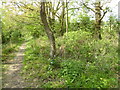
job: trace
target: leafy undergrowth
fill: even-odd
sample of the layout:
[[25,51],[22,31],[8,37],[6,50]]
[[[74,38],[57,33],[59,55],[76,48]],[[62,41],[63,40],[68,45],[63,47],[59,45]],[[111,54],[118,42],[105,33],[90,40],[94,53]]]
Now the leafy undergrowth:
[[22,40],[16,43],[11,43],[3,44],[2,47],[2,61],[5,62],[9,62],[9,60],[10,60],[15,56],[15,52],[18,51],[19,47],[23,42]]
[[[43,37],[39,39],[32,39],[32,40],[28,42],[27,47],[25,54],[25,58],[23,64],[24,64],[23,71],[22,73],[26,80],[28,80],[28,81],[36,84],[36,88],[40,87],[45,88],[95,88],[114,88],[118,87],[117,72],[117,65],[118,67],[117,61],[118,63],[117,47],[116,43],[112,42],[114,41],[109,39],[106,40],[104,37],[103,40],[94,41],[91,36],[90,33],[78,31],[73,31],[75,32],[69,32],[67,36],[67,38],[65,34],[61,39],[61,37],[56,40],[57,42],[57,53],[58,53],[57,57],[53,60],[49,59],[49,44],[47,40],[47,38]],[[59,52],[59,47],[64,44],[64,55],[60,55]],[[29,87],[32,88],[32,87],[33,86]]]

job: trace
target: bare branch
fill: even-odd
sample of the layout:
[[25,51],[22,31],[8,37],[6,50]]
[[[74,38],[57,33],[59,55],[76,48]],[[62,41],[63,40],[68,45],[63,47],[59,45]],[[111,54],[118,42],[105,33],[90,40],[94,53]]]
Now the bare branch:
[[95,11],[95,10],[89,7],[84,3],[83,4],[84,6],[89,9],[93,11],[94,13]]
[[59,9],[60,2],[58,2],[56,9],[57,12]]
[[60,17],[60,16],[57,12],[56,15],[59,19]]
[[69,8],[68,10],[78,9],[79,11],[80,7],[76,7],[78,8]]
[[104,11],[102,17],[101,16],[100,21],[102,20],[107,12],[108,11]]
[[63,6],[61,5],[62,6],[57,7],[55,11],[55,13]]

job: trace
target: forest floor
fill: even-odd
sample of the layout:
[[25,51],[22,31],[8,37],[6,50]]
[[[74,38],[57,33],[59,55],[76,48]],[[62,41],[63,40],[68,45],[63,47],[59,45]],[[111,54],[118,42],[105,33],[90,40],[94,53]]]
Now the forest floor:
[[16,54],[16,55],[13,60],[8,60],[10,61],[5,64],[3,64],[6,68],[5,72],[4,70],[3,73],[3,83],[2,81],[3,85],[3,88],[23,88],[27,86],[24,81],[20,73],[21,72],[22,64],[24,57],[24,52],[26,48],[26,43],[22,44],[19,48],[19,51],[14,53]]

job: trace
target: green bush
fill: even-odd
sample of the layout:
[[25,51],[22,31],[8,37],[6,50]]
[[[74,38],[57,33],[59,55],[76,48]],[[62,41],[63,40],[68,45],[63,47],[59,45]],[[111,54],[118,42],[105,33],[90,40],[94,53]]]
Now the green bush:
[[16,43],[17,41],[17,43],[22,40],[23,40],[23,36],[21,32],[18,30],[9,30],[7,31],[3,30],[2,35],[2,41],[3,45],[5,43],[13,42],[11,43]]
[[113,67],[110,67],[110,63],[106,65],[107,64],[102,65],[98,65],[97,61],[93,63],[87,62],[81,60],[69,59],[70,60],[66,60],[61,63],[61,71],[59,77],[62,79],[60,80],[64,80],[64,83],[62,87],[78,88],[104,88],[108,88],[117,86],[117,78],[115,76],[115,71],[110,69]]
[[74,32],[70,32],[66,35],[65,33],[64,38],[59,38],[61,39],[58,38],[57,42],[59,45],[60,46],[64,45],[65,47],[65,55],[66,53],[65,57],[68,58],[66,57],[71,58],[79,58],[77,59],[82,58],[89,56],[90,56],[89,53],[91,50],[88,44],[92,39],[91,37],[91,33],[87,32],[79,31],[72,31]]
[[[113,87],[117,86],[117,76],[116,78],[117,66],[118,58],[116,42],[115,44],[114,41],[112,41],[104,38],[101,40],[95,40],[92,38],[90,33],[81,31],[75,31],[67,33],[67,37],[65,34],[63,38],[58,39],[59,44],[62,45],[64,44],[66,46],[65,51],[66,49],[66,56],[64,61],[62,62],[61,63],[62,67],[61,68],[61,72],[62,72],[60,77],[65,80],[63,87],[71,87],[96,88],[106,88]],[[62,41],[59,41],[60,40]]]

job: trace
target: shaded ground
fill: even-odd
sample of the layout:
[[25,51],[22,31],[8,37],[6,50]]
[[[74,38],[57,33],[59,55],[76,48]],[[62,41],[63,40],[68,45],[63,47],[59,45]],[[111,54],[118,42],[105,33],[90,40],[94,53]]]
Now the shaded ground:
[[22,67],[22,63],[24,56],[24,52],[26,48],[26,44],[25,43],[21,45],[18,52],[16,52],[16,55],[14,59],[13,60],[9,60],[9,62],[5,64],[3,64],[6,68],[5,72],[3,72],[3,79],[2,84],[3,82],[3,88],[25,88],[26,86],[26,85],[23,79],[20,74],[21,69]]

